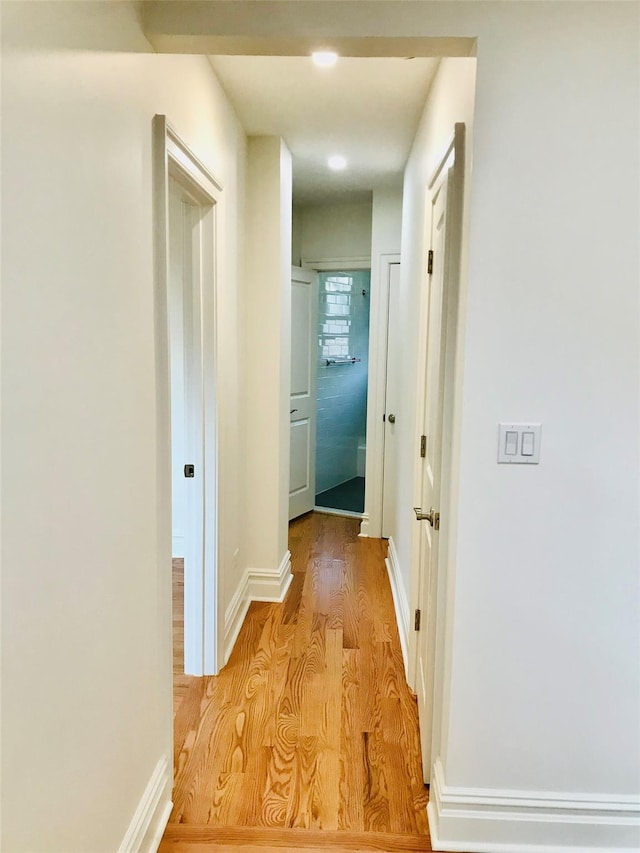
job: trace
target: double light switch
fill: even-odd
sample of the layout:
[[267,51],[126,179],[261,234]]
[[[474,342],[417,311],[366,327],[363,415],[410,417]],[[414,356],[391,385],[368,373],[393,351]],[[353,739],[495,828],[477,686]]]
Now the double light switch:
[[499,432],[498,463],[515,464],[539,464],[541,433],[541,423],[499,423]]

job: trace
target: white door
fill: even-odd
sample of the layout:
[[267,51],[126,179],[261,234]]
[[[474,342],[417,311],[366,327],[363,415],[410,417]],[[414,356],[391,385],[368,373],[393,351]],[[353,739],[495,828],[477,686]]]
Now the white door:
[[316,384],[318,273],[292,266],[291,291],[291,384],[290,407],[290,473],[289,518],[294,518],[313,509],[315,501]]
[[396,493],[395,489],[396,477],[396,425],[398,397],[400,393],[399,369],[401,340],[398,313],[400,273],[400,263],[388,263],[388,304],[385,403],[383,481],[382,536],[388,538],[396,531]]
[[172,501],[173,557],[184,557],[184,665],[186,674],[203,675],[203,643],[204,621],[202,594],[204,570],[204,438],[203,355],[200,278],[200,230],[201,210],[174,180],[169,182],[169,294],[172,452]]
[[421,625],[417,636],[416,673],[415,683],[418,700],[424,777],[427,782],[430,776],[433,709],[433,696],[435,649],[435,622],[434,605],[436,590],[439,537],[444,380],[445,318],[443,309],[445,277],[446,228],[448,177],[447,172],[432,199],[432,226],[431,231],[432,271],[427,280],[428,291],[426,295],[428,306],[424,370],[425,390],[422,418],[424,441],[424,457],[422,463],[421,507],[416,509],[416,515],[424,516],[420,522],[420,583],[419,598],[421,614]]

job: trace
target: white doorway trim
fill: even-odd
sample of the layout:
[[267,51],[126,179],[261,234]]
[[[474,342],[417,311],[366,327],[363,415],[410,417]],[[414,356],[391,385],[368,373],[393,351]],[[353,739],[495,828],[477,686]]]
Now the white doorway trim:
[[199,539],[191,545],[196,556],[188,570],[185,562],[185,601],[184,624],[185,672],[195,675],[216,674],[219,668],[221,648],[220,633],[223,623],[219,611],[218,580],[218,484],[216,348],[216,211],[223,188],[171,127],[163,114],[153,118],[154,255],[156,370],[156,446],[158,478],[156,483],[157,551],[161,585],[171,585],[172,529],[171,512],[171,411],[168,296],[169,290],[169,231],[168,208],[169,178],[173,179],[195,202],[198,213],[192,247],[193,326],[196,338],[194,375],[201,404],[200,422],[194,426],[198,447],[194,448],[197,459],[193,460],[201,469],[197,490],[192,497],[191,505],[199,516],[192,527]]
[[382,532],[384,450],[384,427],[383,416],[385,412],[386,392],[389,292],[391,265],[400,263],[401,257],[399,253],[386,253],[379,256],[378,265],[378,280],[371,283],[371,304],[369,354],[369,377],[367,407],[367,450],[366,465],[365,510],[359,536],[381,538]]
[[[368,480],[369,472],[368,466],[369,452],[368,448],[370,420],[369,415],[370,396],[371,392],[372,344],[371,340],[373,301],[375,290],[372,279],[370,275],[370,304],[368,358],[367,393],[366,440],[367,447],[366,454],[364,513],[354,513],[347,511],[314,506],[314,510],[329,515],[337,515],[358,518],[362,519],[359,536],[369,536],[368,532],[363,532],[363,527],[367,529],[368,523],[367,507],[369,488]],[[319,272],[346,272],[368,270],[371,274],[371,256],[353,256],[344,258],[317,260],[302,259],[301,268]]]
[[367,256],[355,256],[353,257],[315,260],[303,258],[301,261],[301,267],[305,269],[310,269],[319,272],[344,271],[365,270],[371,268],[371,258]]

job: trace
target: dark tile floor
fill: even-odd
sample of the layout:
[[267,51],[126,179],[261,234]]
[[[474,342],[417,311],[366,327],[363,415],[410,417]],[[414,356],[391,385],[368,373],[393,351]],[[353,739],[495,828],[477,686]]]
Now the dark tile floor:
[[364,509],[365,477],[356,477],[315,496],[315,506],[320,507],[343,510],[349,512],[362,513]]

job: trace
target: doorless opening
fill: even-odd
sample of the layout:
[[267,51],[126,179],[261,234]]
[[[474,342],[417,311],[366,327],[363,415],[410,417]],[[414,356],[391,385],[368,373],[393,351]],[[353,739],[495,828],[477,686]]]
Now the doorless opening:
[[215,674],[219,666],[219,627],[217,579],[217,478],[215,288],[216,209],[222,189],[167,123],[164,116],[156,116],[154,123],[154,177],[156,230],[156,315],[158,499],[158,551],[160,563],[170,577],[171,557],[184,559],[184,672],[194,675]]
[[364,511],[365,489],[366,433],[368,382],[370,293],[370,270],[320,272],[319,276],[317,379],[316,493],[315,500],[316,507],[361,515]]

